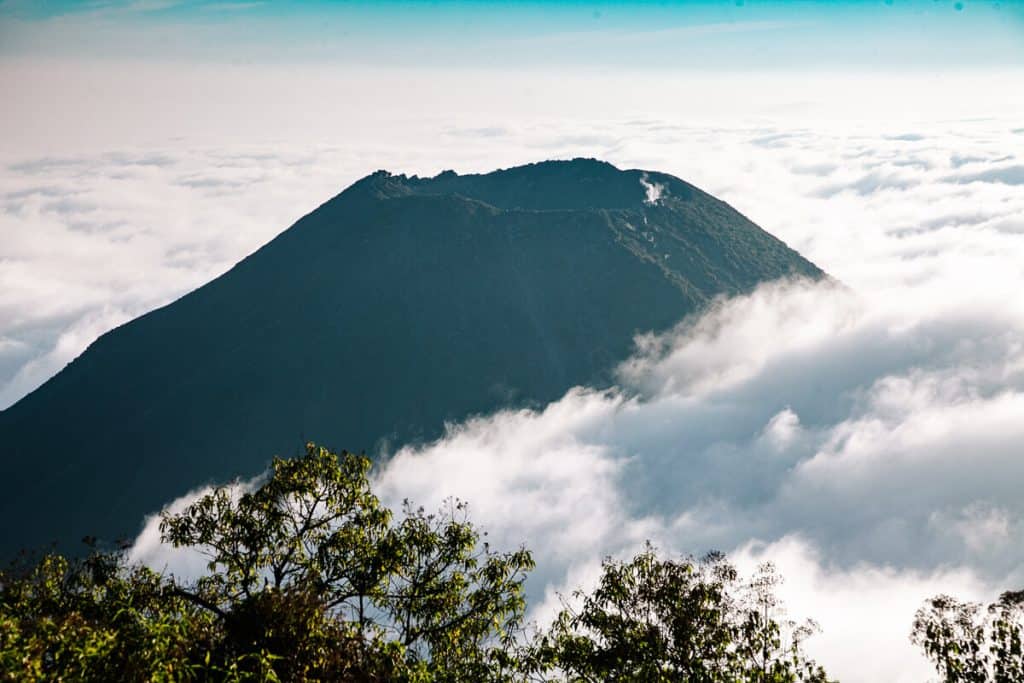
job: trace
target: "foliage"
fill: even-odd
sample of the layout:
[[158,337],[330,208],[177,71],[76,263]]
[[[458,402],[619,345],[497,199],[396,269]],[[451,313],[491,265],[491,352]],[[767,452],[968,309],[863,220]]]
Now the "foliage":
[[7,680],[303,680],[437,682],[506,680],[516,665],[514,644],[525,610],[522,583],[534,563],[528,551],[493,553],[466,518],[464,505],[455,501],[435,515],[407,505],[399,522],[370,491],[368,459],[343,452],[338,456],[311,444],[303,458],[275,460],[264,483],[253,491],[238,494],[238,487],[219,487],[178,514],[165,514],[160,528],[166,543],[196,548],[207,555],[209,572],[194,582],[181,582],[143,568],[127,567],[120,553],[95,553],[83,562],[50,555],[34,566],[0,576],[0,672]]
[[171,681],[192,678],[200,669],[213,670],[197,656],[203,645],[212,639],[214,624],[208,616],[174,595],[166,581],[146,568],[123,569],[117,556],[95,553],[84,560],[72,561],[50,554],[34,566],[0,576],[0,674],[6,680],[134,680]]
[[802,654],[801,640],[814,630],[813,622],[800,626],[773,618],[779,606],[774,591],[779,579],[770,565],[763,565],[752,581],[742,585],[737,570],[718,554],[710,554],[701,561],[659,559],[651,546],[628,562],[606,560],[598,586],[592,594],[575,593],[580,608],[565,606],[549,632],[541,639],[538,658],[560,669],[570,681],[610,681],[648,683],[684,681],[703,682],[765,682],[828,681],[823,670]]
[[124,552],[94,552],[79,561],[51,555],[0,574],[0,679],[11,681],[333,681],[357,683],[431,683],[565,681],[788,683],[826,680],[825,673],[803,654],[800,643],[813,629],[777,619],[776,576],[769,565],[745,584],[721,555],[710,555],[701,562],[661,560],[650,547],[629,562],[606,561],[600,584],[592,594],[577,593],[580,609],[566,607],[549,630],[528,637],[523,621],[525,610],[523,582],[534,565],[529,551],[493,552],[467,517],[466,505],[452,500],[432,515],[406,502],[397,516],[370,491],[370,461],[343,451],[340,456],[310,444],[303,458],[274,461],[260,485],[248,491],[237,485],[216,488],[177,514],[164,513],[160,527],[164,542],[198,551],[208,559],[205,574],[189,582],[126,563]]
[[946,595],[941,595],[928,600],[915,616],[911,638],[934,664],[943,683],[1018,683],[1024,680],[1024,590],[1005,593],[985,610],[977,603],[963,602]]

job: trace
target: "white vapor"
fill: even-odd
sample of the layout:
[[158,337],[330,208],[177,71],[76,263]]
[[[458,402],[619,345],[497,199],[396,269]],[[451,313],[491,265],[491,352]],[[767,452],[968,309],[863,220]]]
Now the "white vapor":
[[646,174],[643,174],[640,180],[640,182],[644,189],[646,196],[644,202],[649,205],[656,205],[661,198],[665,187],[662,184],[651,182]]

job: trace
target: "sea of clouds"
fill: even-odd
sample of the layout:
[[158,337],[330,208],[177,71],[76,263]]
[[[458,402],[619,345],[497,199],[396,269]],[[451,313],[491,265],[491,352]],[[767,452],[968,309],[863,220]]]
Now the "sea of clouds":
[[[496,546],[529,545],[539,562],[530,584],[534,617],[542,621],[558,607],[558,595],[595,579],[602,556],[628,554],[650,539],[667,553],[726,551],[745,568],[772,558],[787,578],[782,590],[792,617],[814,617],[824,628],[809,647],[842,681],[924,681],[929,669],[907,640],[913,613],[925,597],[942,591],[982,600],[1024,582],[1024,298],[1024,157],[1024,131],[1011,120],[922,118],[918,121],[700,124],[666,116],[568,122],[541,118],[483,126],[434,121],[386,138],[189,145],[169,141],[135,148],[67,155],[7,154],[0,175],[0,404],[11,405],[82,351],[97,335],[214,277],[353,180],[377,168],[432,175],[444,168],[476,172],[551,157],[597,156],[621,166],[671,172],[722,198],[825,269],[833,281],[771,283],[744,297],[727,301],[661,335],[642,335],[611,390],[580,387],[539,411],[503,412],[452,425],[439,442],[396,449],[376,474],[377,490],[393,505],[405,497],[429,507],[449,496],[462,497]],[[160,548],[152,519],[133,548],[133,557],[179,571],[194,569],[194,560]]]

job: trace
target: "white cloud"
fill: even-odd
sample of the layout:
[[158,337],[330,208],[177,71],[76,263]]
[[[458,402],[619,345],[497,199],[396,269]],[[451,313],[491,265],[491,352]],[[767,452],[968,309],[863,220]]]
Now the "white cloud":
[[762,437],[776,449],[780,451],[784,451],[793,445],[796,440],[801,436],[802,431],[798,415],[787,407],[772,417],[763,430]]
[[112,328],[129,320],[130,316],[117,307],[105,305],[97,310],[89,310],[71,323],[69,327],[62,329],[53,347],[36,355],[27,350],[27,342],[0,340],[0,361],[10,354],[13,361],[11,369],[0,364],[0,369],[7,369],[11,374],[5,383],[0,386],[0,406],[8,406],[47,380],[75,358],[93,341],[101,334]]
[[77,356],[100,334],[114,326],[165,303],[217,276],[364,172],[350,160],[345,165],[338,150],[295,151],[243,146],[180,152],[170,149],[147,152],[74,156],[10,161],[0,172],[0,235],[0,334],[7,342],[0,346],[0,409],[11,404]]
[[843,681],[890,681],[894,683],[918,683],[934,678],[934,669],[909,641],[910,622],[914,613],[927,598],[943,593],[956,595],[969,600],[991,600],[994,596],[992,587],[968,569],[940,568],[928,571],[902,570],[882,565],[862,564],[839,566],[825,562],[813,547],[797,537],[787,536],[771,544],[751,543],[734,553],[733,558],[743,570],[750,572],[758,561],[771,558],[785,580],[779,590],[790,617],[798,619],[812,616],[823,629],[806,642],[809,653],[829,666],[830,673]]
[[733,300],[655,341],[646,340],[642,356],[626,366],[636,398],[576,390],[539,413],[505,413],[461,425],[436,444],[400,450],[380,474],[379,489],[392,502],[407,496],[430,505],[451,494],[470,500],[474,517],[502,544],[526,543],[536,550],[540,565],[531,590],[539,600],[536,616],[551,614],[555,592],[593,578],[597,557],[634,551],[648,537],[668,552],[730,551],[743,562],[750,555],[778,560],[789,580],[786,592],[797,616],[815,616],[827,629],[813,649],[842,681],[919,680],[926,669],[907,639],[914,610],[926,596],[943,591],[986,597],[1024,581],[1024,537],[1016,520],[1024,519],[1017,483],[1023,479],[1024,385],[1018,371],[1024,337],[1024,317],[965,326],[973,306],[941,312],[872,304],[834,285],[768,285],[750,297]]
[[[815,616],[826,630],[811,643],[842,680],[921,680],[923,668],[905,638],[920,599],[941,590],[978,598],[1024,584],[1024,507],[1017,490],[1024,477],[1024,299],[1024,198],[1016,181],[1014,79],[990,76],[910,98],[918,84],[875,80],[793,84],[767,99],[772,83],[746,88],[694,78],[597,88],[600,78],[564,84],[537,78],[502,81],[501,88],[553,106],[517,109],[470,73],[458,89],[426,75],[339,78],[322,72],[268,75],[270,103],[224,78],[162,70],[158,93],[125,66],[123,74],[156,104],[92,109],[87,91],[109,96],[114,86],[90,74],[53,92],[83,101],[82,134],[103,149],[62,149],[69,137],[50,113],[16,119],[17,109],[0,113],[33,144],[13,141],[0,172],[0,401],[12,401],[108,327],[166,301],[217,274],[352,180],[377,168],[429,175],[446,168],[476,172],[549,157],[597,156],[622,166],[670,172],[716,194],[819,264],[842,283],[770,285],[749,296],[725,303],[663,335],[638,338],[638,354],[621,368],[619,392],[576,390],[539,412],[507,412],[457,425],[439,443],[399,450],[379,474],[379,489],[392,503],[406,496],[428,506],[451,494],[471,501],[473,516],[499,544],[528,543],[541,562],[531,588],[539,618],[550,612],[555,592],[592,581],[603,553],[628,553],[650,538],[669,551],[728,550],[744,563],[768,555],[781,564],[793,616]],[[162,566],[151,523],[136,556]],[[394,92],[424,103],[422,110],[398,118]],[[355,91],[367,94],[358,112],[330,98]],[[472,100],[426,98],[431,92],[474,92]],[[990,111],[1007,112],[1008,120],[959,120]],[[635,113],[625,101],[648,101],[650,108]],[[819,106],[842,88],[831,110]],[[830,94],[800,106],[817,89]],[[391,112],[379,122],[365,112]]]

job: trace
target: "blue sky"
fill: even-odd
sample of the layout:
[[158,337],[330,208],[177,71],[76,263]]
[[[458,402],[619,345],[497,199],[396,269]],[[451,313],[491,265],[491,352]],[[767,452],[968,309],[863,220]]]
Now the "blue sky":
[[823,68],[959,68],[1024,65],[1024,3],[963,0],[812,2],[613,2],[609,1],[497,2],[476,1],[332,2],[326,0],[249,2],[149,0],[95,2],[0,0],[0,56],[17,57],[119,58],[262,63],[317,62],[447,66],[573,66],[666,68],[815,70]]

